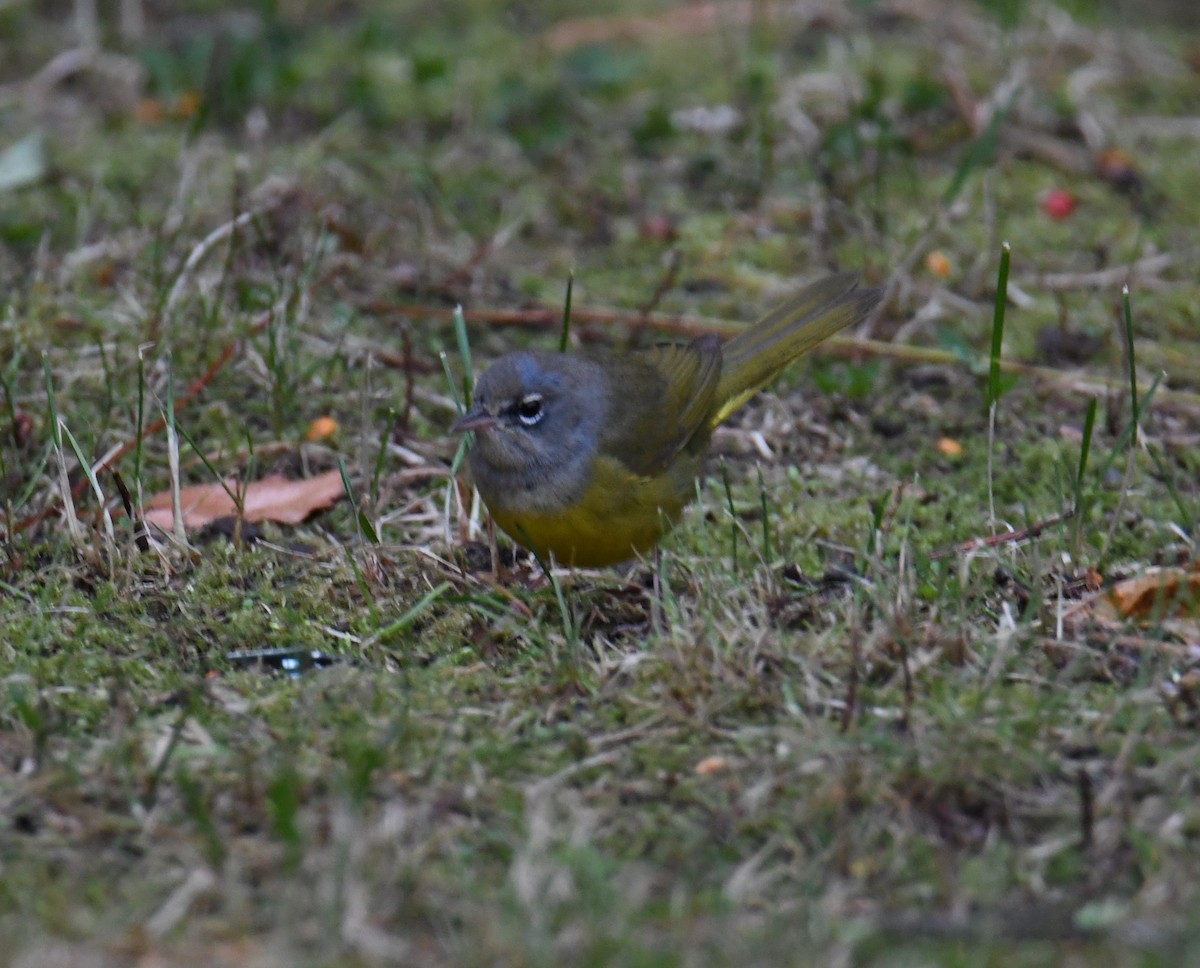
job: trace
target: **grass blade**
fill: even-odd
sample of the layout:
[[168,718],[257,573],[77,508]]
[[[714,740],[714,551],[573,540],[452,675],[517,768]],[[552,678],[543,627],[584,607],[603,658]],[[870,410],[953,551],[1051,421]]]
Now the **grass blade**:
[[429,591],[411,607],[396,619],[376,632],[364,645],[371,644],[381,644],[391,637],[402,631],[410,625],[432,605],[442,597],[452,586],[450,582],[446,581],[439,584]]
[[1175,485],[1174,476],[1170,474],[1161,457],[1155,449],[1148,448],[1149,453],[1157,468],[1171,498],[1181,516],[1180,525],[1185,532],[1194,539],[1195,533],[1195,515],[1187,506]]
[[994,447],[997,406],[1001,393],[1001,361],[1011,249],[1007,240],[1002,246],[994,309],[987,398],[988,402],[988,431],[987,474],[989,517],[990,528],[994,533],[996,526],[996,518],[994,492]]
[[1138,393],[1130,293],[1129,286],[1125,285],[1122,290],[1122,299],[1130,383],[1131,399],[1131,431],[1129,445],[1136,448],[1138,440],[1138,428],[1140,417],[1140,412],[1138,402]]
[[769,507],[767,493],[761,467],[757,466],[757,470],[762,520],[762,552],[764,564],[769,564],[771,560],[771,533]]
[[1006,241],[1002,246],[994,309],[987,399],[989,408],[994,407],[1003,392],[1001,384],[1001,360],[1007,300],[1007,291],[1011,254],[1010,244]]
[[144,356],[141,346],[138,350],[138,387],[137,420],[135,434],[134,461],[134,473],[133,478],[136,497],[136,504],[140,514],[142,510],[142,497],[141,474],[143,455],[143,440],[145,432],[145,363]]
[[1076,498],[1076,505],[1079,505],[1079,494],[1084,476],[1090,452],[1091,442],[1093,437],[1098,401],[1097,397],[1092,397],[1089,401],[1084,424],[1080,454],[1075,482]]
[[183,517],[181,490],[181,472],[178,435],[176,422],[174,381],[172,360],[168,354],[167,365],[167,397],[165,414],[169,470],[172,495],[173,537],[181,548],[188,547]]
[[363,509],[358,506],[354,496],[354,492],[349,477],[344,458],[339,457],[338,465],[345,492],[356,512],[356,521],[361,537],[365,537],[371,544],[377,545],[381,543],[377,531]]
[[572,270],[568,276],[559,345],[560,352],[566,352],[569,342],[570,322],[572,302],[574,277],[574,273]]
[[465,406],[470,407],[473,396],[473,367],[468,334],[464,315],[461,305],[455,307],[453,318],[455,335],[459,353],[464,369],[462,386]]
[[51,433],[51,441],[58,465],[58,480],[63,506],[63,514],[69,535],[74,543],[78,546],[82,540],[83,534],[76,512],[63,447],[62,427],[59,415],[48,353],[43,352],[42,357],[46,391],[50,413]]
[[729,512],[731,525],[731,560],[732,570],[735,575],[739,573],[738,536],[738,526],[726,462],[722,461],[721,467],[722,473],[722,479],[727,506]]
[[103,518],[105,530],[105,539],[109,558],[110,566],[115,563],[116,549],[115,531],[111,515],[106,507],[106,499],[90,461],[87,459],[73,434],[65,422],[61,422],[61,432],[66,438],[97,500]]
[[959,194],[973,171],[988,165],[994,156],[1000,129],[1008,115],[1019,91],[1015,91],[1008,102],[995,110],[987,127],[968,147],[944,193],[942,201],[944,206],[950,206]]
[[1098,402],[1097,397],[1092,397],[1089,401],[1085,417],[1079,460],[1073,485],[1073,501],[1074,519],[1072,549],[1073,556],[1078,556],[1082,535],[1083,523],[1087,515],[1089,501],[1085,497],[1083,484],[1093,438]]
[[446,380],[449,387],[452,398],[459,416],[464,414],[469,403],[469,396],[465,403],[454,379],[450,366],[448,354],[444,350],[439,352],[439,357]]
[[398,415],[396,407],[389,407],[385,431],[381,436],[373,470],[369,495],[370,503],[374,506],[378,500],[379,492],[379,485],[387,455],[387,446],[397,425]]

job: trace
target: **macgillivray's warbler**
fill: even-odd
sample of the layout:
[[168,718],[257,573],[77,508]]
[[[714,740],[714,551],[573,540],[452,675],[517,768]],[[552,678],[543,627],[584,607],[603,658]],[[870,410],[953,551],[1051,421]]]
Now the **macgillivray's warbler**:
[[619,356],[594,358],[573,353],[521,350],[504,355],[491,364],[476,382],[472,409],[451,426],[453,432],[476,432],[469,460],[473,481],[498,525],[517,542],[566,565],[599,566],[621,562],[654,547],[694,494],[694,483],[713,431],[792,361],[838,331],[863,319],[881,301],[881,288],[859,289],[853,274],[834,274],[808,286],[724,344],[716,335],[704,335],[684,344],[665,344]]

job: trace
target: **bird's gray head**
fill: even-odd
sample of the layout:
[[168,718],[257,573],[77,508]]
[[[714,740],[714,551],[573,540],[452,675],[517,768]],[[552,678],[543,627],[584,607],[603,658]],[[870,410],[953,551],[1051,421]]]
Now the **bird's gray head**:
[[552,510],[575,502],[586,489],[608,406],[607,389],[603,371],[593,361],[569,355],[539,351],[520,351],[498,358],[476,382],[472,409],[452,426],[453,432],[475,431],[476,437],[470,457],[474,482],[489,506],[518,506],[527,510]]

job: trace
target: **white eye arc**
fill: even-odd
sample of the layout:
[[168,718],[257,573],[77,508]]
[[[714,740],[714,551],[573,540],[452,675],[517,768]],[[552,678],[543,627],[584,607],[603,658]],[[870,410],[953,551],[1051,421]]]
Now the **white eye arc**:
[[540,393],[529,393],[516,404],[515,411],[521,423],[528,427],[532,427],[541,421],[544,415],[543,398]]

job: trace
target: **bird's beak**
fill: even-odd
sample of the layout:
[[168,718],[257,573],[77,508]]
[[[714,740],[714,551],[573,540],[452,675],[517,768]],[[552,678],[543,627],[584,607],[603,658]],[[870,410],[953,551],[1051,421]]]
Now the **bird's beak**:
[[470,431],[488,431],[501,425],[498,417],[480,409],[475,409],[468,412],[458,419],[450,428],[450,433],[464,433]]

